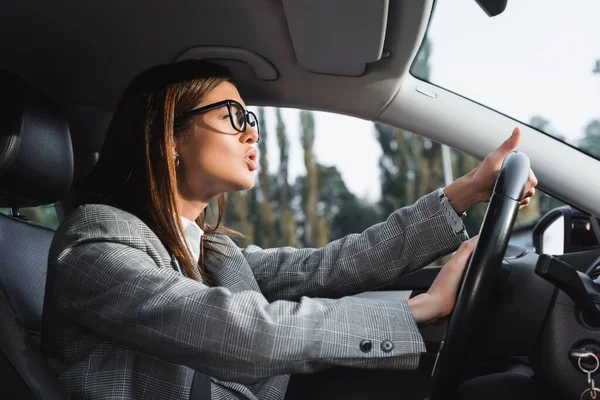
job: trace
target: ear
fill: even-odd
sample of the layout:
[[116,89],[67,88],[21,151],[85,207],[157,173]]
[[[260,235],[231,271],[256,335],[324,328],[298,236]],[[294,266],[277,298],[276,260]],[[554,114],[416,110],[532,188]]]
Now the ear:
[[179,138],[174,138],[173,142],[172,151],[173,154],[175,158],[180,157],[181,155],[182,146],[180,142],[181,142],[181,139]]

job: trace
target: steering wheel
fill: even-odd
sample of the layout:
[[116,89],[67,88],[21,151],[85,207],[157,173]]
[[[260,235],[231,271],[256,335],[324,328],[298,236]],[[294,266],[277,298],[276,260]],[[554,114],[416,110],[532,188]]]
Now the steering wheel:
[[450,318],[444,340],[441,344],[434,367],[431,400],[451,399],[456,397],[461,376],[469,357],[469,348],[478,333],[486,324],[486,313],[494,301],[494,296],[503,281],[502,262],[529,175],[530,161],[524,153],[512,152],[506,156],[496,181],[492,195],[479,234],[479,239],[463,276],[454,310]]

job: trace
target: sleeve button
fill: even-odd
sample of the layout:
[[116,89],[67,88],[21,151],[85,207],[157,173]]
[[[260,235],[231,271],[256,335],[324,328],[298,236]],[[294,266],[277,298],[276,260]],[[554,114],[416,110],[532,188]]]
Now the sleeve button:
[[385,352],[389,352],[393,350],[394,346],[392,342],[388,340],[386,340],[381,343],[381,350]]
[[372,347],[372,342],[369,340],[362,340],[360,344],[360,349],[365,353],[367,353],[371,351]]

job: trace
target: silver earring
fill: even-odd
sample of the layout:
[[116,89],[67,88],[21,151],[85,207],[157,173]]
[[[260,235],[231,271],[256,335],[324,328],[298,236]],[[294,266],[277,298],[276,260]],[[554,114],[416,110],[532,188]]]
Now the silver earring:
[[180,158],[177,154],[175,157],[175,163],[176,167],[179,167],[180,162]]

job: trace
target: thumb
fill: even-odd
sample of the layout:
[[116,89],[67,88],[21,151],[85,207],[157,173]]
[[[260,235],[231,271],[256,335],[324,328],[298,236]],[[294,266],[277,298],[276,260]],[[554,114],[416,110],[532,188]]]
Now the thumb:
[[515,150],[519,143],[521,134],[520,130],[517,126],[513,131],[510,137],[503,142],[496,150],[503,155],[505,155]]

